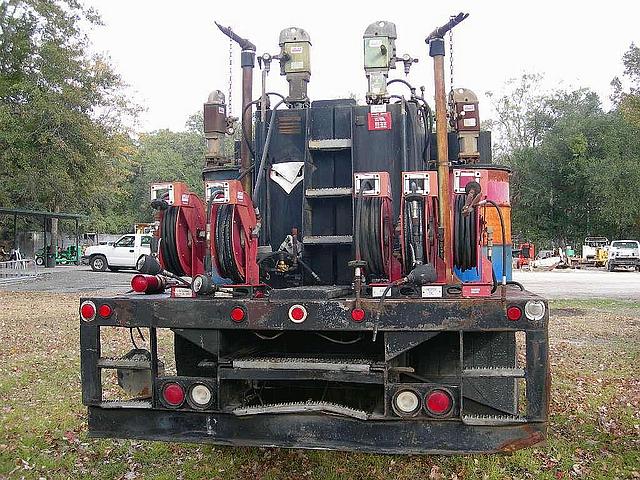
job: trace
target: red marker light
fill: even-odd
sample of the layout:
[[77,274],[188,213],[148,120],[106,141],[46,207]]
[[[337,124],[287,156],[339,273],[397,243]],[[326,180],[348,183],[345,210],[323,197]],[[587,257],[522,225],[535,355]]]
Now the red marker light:
[[305,307],[301,305],[293,305],[289,310],[289,319],[295,323],[302,323],[306,319],[307,315],[307,311]]
[[99,307],[98,312],[98,313],[101,317],[106,318],[110,317],[113,313],[113,311],[112,307],[106,304],[104,304]]
[[82,319],[86,321],[90,321],[94,319],[96,314],[96,308],[94,303],[90,301],[87,301],[82,303],[80,310],[80,314]]
[[230,315],[231,319],[235,322],[240,322],[244,320],[246,315],[246,313],[244,309],[240,307],[236,307],[231,310]]
[[516,321],[520,319],[522,315],[522,311],[519,307],[515,306],[511,306],[507,308],[507,318],[511,321]]
[[353,321],[357,322],[361,322],[364,320],[365,316],[365,311],[360,308],[356,308],[351,311],[351,317]]
[[427,394],[425,401],[426,408],[431,414],[436,415],[443,415],[447,413],[451,410],[453,402],[451,396],[446,392],[442,390],[433,390]]
[[140,293],[145,293],[150,294],[161,293],[164,289],[166,285],[162,282],[158,276],[152,275],[147,275],[139,274],[132,277],[131,283],[131,287],[133,291]]
[[180,384],[174,383],[169,383],[164,386],[162,392],[162,396],[166,403],[172,406],[178,406],[182,404],[185,398],[185,394],[184,390]]

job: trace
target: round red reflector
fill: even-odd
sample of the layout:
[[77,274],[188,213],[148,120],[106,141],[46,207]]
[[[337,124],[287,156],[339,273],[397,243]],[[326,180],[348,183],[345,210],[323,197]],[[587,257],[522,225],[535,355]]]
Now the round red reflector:
[[236,322],[240,322],[244,320],[246,314],[245,313],[244,309],[240,307],[236,307],[231,310],[230,316],[232,320]]
[[135,292],[142,293],[146,292],[148,286],[148,282],[147,278],[143,275],[134,275],[136,276],[132,277],[131,283],[131,287]]
[[183,387],[176,383],[167,383],[163,389],[162,394],[164,399],[166,403],[172,406],[177,406],[181,405],[184,401],[185,397],[185,393]]
[[290,308],[289,312],[289,316],[292,321],[296,323],[301,323],[306,319],[307,313],[306,309],[300,305],[295,305]]
[[106,318],[112,315],[113,311],[112,307],[106,304],[104,304],[99,307],[98,312],[100,316]]
[[81,312],[81,317],[85,320],[91,320],[95,317],[96,311],[95,306],[92,302],[87,302],[82,304],[80,314]]
[[351,311],[351,316],[353,321],[358,322],[360,322],[364,320],[365,316],[365,311],[360,308],[356,308]]
[[430,413],[437,415],[442,415],[448,413],[452,406],[452,399],[450,395],[446,392],[442,390],[434,390],[427,394],[425,404]]
[[519,307],[515,306],[509,306],[507,310],[507,318],[512,321],[516,321],[520,319],[522,315],[522,311]]

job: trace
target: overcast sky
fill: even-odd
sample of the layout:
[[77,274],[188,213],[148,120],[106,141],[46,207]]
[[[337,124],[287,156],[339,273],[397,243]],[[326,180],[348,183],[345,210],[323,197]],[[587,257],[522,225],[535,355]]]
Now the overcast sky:
[[[278,53],[278,33],[285,27],[297,26],[308,30],[312,41],[312,74],[308,92],[311,99],[341,98],[352,93],[363,99],[367,84],[362,65],[362,35],[367,25],[377,20],[388,20],[396,23],[398,36],[396,43],[399,55],[407,53],[420,59],[407,79],[416,86],[426,85],[428,98],[433,98],[432,63],[423,39],[432,29],[446,22],[450,15],[463,11],[471,16],[454,30],[455,86],[471,88],[479,94],[485,119],[492,112],[483,92],[500,90],[506,80],[526,72],[544,72],[548,86],[587,87],[597,91],[605,102],[610,92],[609,83],[613,76],[622,74],[621,57],[632,42],[640,43],[638,23],[640,2],[535,0],[523,1],[347,1],[245,1],[85,0],[101,13],[105,26],[90,31],[94,50],[107,54],[117,70],[130,86],[135,99],[148,110],[140,117],[139,129],[143,131],[165,128],[182,130],[188,116],[200,109],[210,90],[221,89],[227,95],[229,79],[229,42],[214,25],[214,19],[257,44],[257,53]],[[238,47],[234,45],[233,114],[239,116],[241,89]],[[269,89],[286,92],[286,83],[275,64],[269,76]],[[260,94],[260,72],[255,68],[254,97]],[[399,67],[390,77],[405,77]]]

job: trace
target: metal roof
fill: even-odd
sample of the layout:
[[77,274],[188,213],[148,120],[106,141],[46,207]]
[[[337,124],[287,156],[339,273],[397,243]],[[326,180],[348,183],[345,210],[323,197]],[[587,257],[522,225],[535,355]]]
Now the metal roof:
[[80,219],[87,218],[87,215],[72,213],[61,212],[55,213],[56,212],[37,211],[22,209],[16,209],[0,207],[0,215],[8,215],[27,216],[48,218],[69,219]]

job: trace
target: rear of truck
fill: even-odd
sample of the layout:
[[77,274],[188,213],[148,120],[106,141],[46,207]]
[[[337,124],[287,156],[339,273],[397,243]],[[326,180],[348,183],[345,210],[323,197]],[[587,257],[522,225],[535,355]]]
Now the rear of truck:
[[[259,105],[251,128],[244,128],[240,161],[224,158],[222,144],[233,126],[222,92],[214,90],[203,107],[207,142],[202,197],[178,181],[152,184],[149,197],[159,226],[151,255],[141,257],[130,293],[108,298],[90,297],[81,299],[80,318],[83,403],[88,407],[88,428],[92,436],[240,445],[330,449],[398,453],[509,452],[545,441],[549,399],[548,302],[511,280],[510,170],[491,163],[490,132],[481,132],[477,97],[470,89],[452,89],[447,106],[443,80],[444,34],[465,18],[461,14],[427,37],[435,68],[436,118],[423,95],[406,80],[388,80],[389,72],[401,61],[407,74],[415,60],[410,55],[396,56],[396,25],[383,20],[370,25],[363,36],[367,105],[359,105],[352,99],[310,101],[306,93],[310,76],[310,37],[305,30],[290,26],[279,34],[280,54],[261,56],[263,95],[251,102],[250,82],[255,46],[223,26],[221,30],[242,45],[244,124],[251,122],[251,105]],[[289,93],[269,109],[265,76],[274,57],[289,83]],[[389,93],[394,82],[408,94]]]

